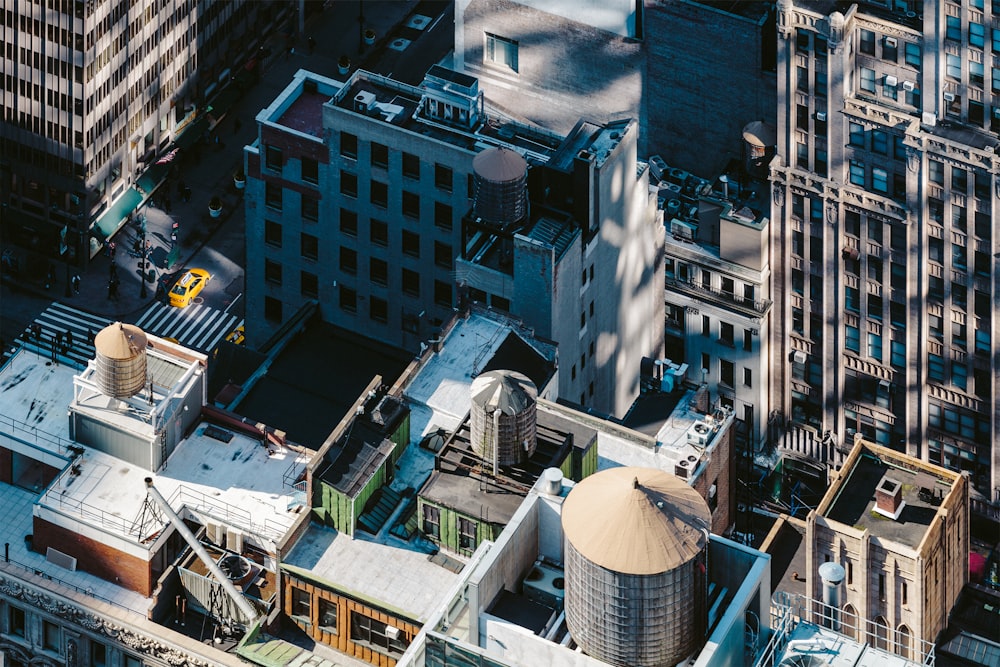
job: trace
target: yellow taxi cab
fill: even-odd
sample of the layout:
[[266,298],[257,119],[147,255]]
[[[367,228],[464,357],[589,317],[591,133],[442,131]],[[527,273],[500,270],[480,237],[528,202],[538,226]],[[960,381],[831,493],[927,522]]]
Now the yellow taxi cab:
[[225,338],[226,341],[237,345],[243,345],[245,341],[245,325],[241,325],[229,333]]
[[171,306],[183,308],[188,306],[197,295],[198,295],[211,279],[211,275],[203,269],[194,268],[185,272],[183,276],[177,281],[169,293],[169,302]]

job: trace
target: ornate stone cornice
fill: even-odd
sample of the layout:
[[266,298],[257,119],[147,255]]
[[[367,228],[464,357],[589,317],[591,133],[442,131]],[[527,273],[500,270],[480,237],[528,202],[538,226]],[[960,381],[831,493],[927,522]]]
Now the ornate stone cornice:
[[13,599],[18,600],[93,633],[106,637],[129,649],[176,667],[210,667],[214,664],[201,658],[185,654],[175,647],[165,644],[156,638],[135,631],[100,617],[90,612],[36,590],[17,580],[0,575],[0,593]]

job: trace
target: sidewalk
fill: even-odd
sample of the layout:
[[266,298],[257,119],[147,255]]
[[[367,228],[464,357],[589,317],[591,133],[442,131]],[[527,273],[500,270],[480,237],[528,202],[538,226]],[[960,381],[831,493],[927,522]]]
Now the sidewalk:
[[[417,0],[364,1],[365,27],[374,29],[379,38],[359,56],[358,2],[333,2],[322,12],[309,17],[304,35],[296,35],[297,17],[284,29],[275,29],[265,42],[271,54],[264,60],[260,80],[242,92],[214,129],[212,141],[179,152],[167,178],[133,214],[133,222],[127,223],[112,237],[116,245],[114,260],[104,251],[92,260],[86,272],[80,273],[79,293],[66,297],[67,266],[57,260],[52,261],[56,282],[46,291],[43,281],[20,281],[7,276],[3,278],[21,289],[62,302],[73,307],[119,319],[133,320],[155,300],[158,280],[170,281],[197,256],[198,252],[221,232],[241,244],[245,228],[242,192],[235,189],[232,175],[243,163],[243,146],[257,140],[256,115],[282,91],[298,69],[308,69],[335,79],[344,79],[336,72],[339,55],[349,54],[353,69],[383,56],[390,36],[418,6]],[[144,216],[152,249],[145,297],[141,296],[139,258],[129,255],[139,230],[137,220]],[[223,216],[213,219],[208,214],[208,201],[215,195],[223,199]],[[113,263],[120,281],[117,299],[109,299],[108,283]],[[190,200],[184,203],[177,189],[181,180],[191,190]],[[170,243],[173,223],[179,223],[176,248]],[[154,201],[163,208],[169,196],[170,212],[150,204]],[[316,41],[310,54],[308,37]]]

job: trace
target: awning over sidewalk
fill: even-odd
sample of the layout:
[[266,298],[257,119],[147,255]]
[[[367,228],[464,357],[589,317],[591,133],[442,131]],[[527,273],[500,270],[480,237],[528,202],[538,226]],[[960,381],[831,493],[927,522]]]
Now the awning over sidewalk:
[[99,235],[106,239],[113,235],[120,227],[122,222],[141,202],[143,198],[139,191],[134,188],[128,188],[109,209],[94,222],[91,228]]

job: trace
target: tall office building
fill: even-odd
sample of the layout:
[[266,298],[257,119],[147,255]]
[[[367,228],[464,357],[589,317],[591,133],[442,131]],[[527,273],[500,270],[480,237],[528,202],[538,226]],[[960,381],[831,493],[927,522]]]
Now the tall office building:
[[774,338],[775,420],[816,437],[787,439],[805,444],[803,453],[842,459],[833,443],[851,443],[855,433],[928,462],[969,473],[974,501],[1000,502],[1000,449],[991,446],[1000,439],[1000,365],[996,352],[1000,270],[997,265],[997,208],[1000,203],[1000,140],[1000,26],[992,4],[983,0],[871,3],[802,3],[778,2],[778,156],[771,167],[775,298]]
[[257,48],[261,27],[272,24],[287,7],[276,2],[184,0],[3,0],[0,23],[0,196],[3,215],[3,239],[45,256],[82,264],[100,247],[98,242],[116,230],[124,215],[102,218],[122,197],[142,197],[131,188],[141,173],[199,113],[204,100]]
[[581,121],[567,137],[488,115],[476,78],[434,65],[418,88],[360,70],[343,83],[302,71],[259,118],[259,140],[247,148],[247,321],[260,323],[247,334],[260,341],[308,301],[317,300],[324,320],[389,344],[414,351],[435,337],[458,304],[473,300],[514,317],[560,347],[559,396],[620,417],[638,394],[641,358],[660,358],[663,345],[663,227],[648,185],[648,167],[636,158],[637,124],[630,120],[599,124]]

